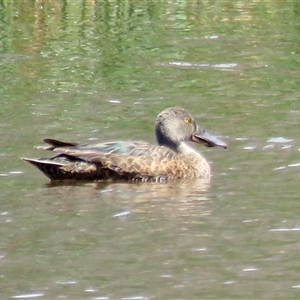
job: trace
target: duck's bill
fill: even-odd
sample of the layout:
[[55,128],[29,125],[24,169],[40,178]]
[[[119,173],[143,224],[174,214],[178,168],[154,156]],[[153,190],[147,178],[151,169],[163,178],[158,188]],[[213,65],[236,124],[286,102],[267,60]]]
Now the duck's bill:
[[217,137],[208,133],[198,126],[197,128],[197,132],[192,135],[191,140],[194,142],[202,144],[207,147],[213,147],[217,146],[221,147],[225,149],[227,148],[227,144],[221,140]]

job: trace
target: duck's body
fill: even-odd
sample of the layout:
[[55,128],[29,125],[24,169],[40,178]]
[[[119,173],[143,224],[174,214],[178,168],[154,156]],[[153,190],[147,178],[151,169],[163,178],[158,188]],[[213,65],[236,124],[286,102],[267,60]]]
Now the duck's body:
[[164,181],[174,179],[183,179],[206,178],[210,177],[210,167],[205,158],[185,143],[189,140],[203,144],[209,147],[216,146],[227,147],[225,143],[207,133],[198,126],[190,115],[184,110],[180,108],[168,108],[158,115],[156,122],[156,135],[159,146],[147,143],[134,141],[111,142],[88,145],[81,145],[74,143],[69,143],[51,139],[43,140],[50,145],[42,148],[58,153],[54,157],[46,159],[23,159],[39,168],[51,180],[124,180],[147,181]]

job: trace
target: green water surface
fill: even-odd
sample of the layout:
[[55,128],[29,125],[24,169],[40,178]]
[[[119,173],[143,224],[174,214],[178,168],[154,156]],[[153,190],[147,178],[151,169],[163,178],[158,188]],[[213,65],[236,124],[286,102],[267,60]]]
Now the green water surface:
[[[0,1],[0,248],[0,298],[81,299],[300,299],[299,261],[300,239],[299,171],[300,69],[300,3],[296,1],[128,1]],[[161,110],[170,106],[181,106],[187,109],[204,128],[222,137],[229,145],[227,150],[196,147],[211,162],[213,175],[210,183],[200,181],[162,184],[98,183],[71,185],[49,185],[46,177],[32,166],[23,162],[20,157],[44,157],[51,154],[32,148],[47,137],[80,142],[135,139],[154,142],[154,119]]]

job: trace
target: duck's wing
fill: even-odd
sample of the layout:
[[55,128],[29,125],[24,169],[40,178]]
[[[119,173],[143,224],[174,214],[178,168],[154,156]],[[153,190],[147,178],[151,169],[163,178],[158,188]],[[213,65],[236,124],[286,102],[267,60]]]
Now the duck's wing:
[[51,146],[39,146],[38,149],[50,150],[60,154],[63,154],[83,159],[84,158],[88,160],[93,157],[97,156],[98,157],[104,155],[113,154],[123,156],[134,156],[165,157],[169,157],[176,156],[175,152],[167,148],[140,141],[120,141],[110,142],[91,144],[85,144],[81,145],[77,143],[65,142],[57,140],[51,139],[44,139],[44,142],[48,143]]

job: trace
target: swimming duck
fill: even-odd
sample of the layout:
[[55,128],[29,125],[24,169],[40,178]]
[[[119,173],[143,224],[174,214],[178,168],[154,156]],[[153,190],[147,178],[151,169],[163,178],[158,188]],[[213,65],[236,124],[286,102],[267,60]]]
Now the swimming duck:
[[120,180],[143,181],[154,181],[159,182],[176,179],[185,179],[206,178],[210,178],[210,166],[203,156],[188,145],[188,141],[202,144],[207,147],[219,146],[226,149],[227,145],[220,139],[206,132],[198,125],[190,114],[183,109],[178,107],[172,107],[164,110],[157,116],[155,124],[155,132],[158,145],[153,145],[149,143],[138,141],[122,141],[80,145],[79,143],[65,142],[53,139],[46,139],[42,140],[49,145],[37,148],[53,151],[57,154],[53,157],[44,159],[33,159],[23,158],[23,160],[34,165],[51,180]]

